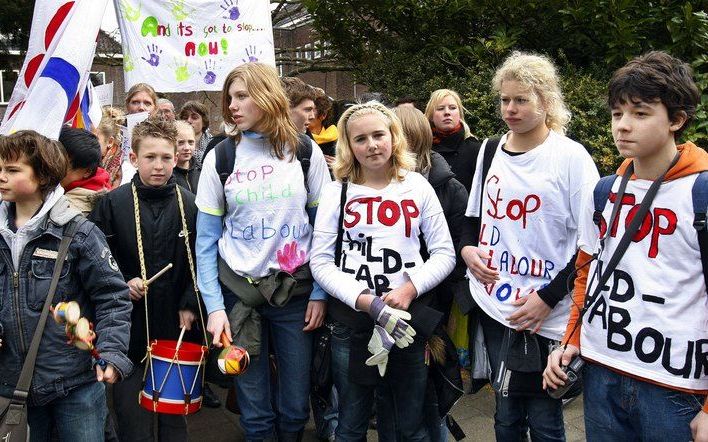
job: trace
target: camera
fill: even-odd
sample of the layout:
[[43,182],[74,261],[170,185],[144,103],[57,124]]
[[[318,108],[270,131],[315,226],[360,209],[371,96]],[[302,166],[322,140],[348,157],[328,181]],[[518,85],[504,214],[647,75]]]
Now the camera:
[[549,396],[555,399],[561,399],[572,387],[576,383],[580,377],[580,373],[585,364],[584,360],[579,356],[575,356],[567,366],[563,366],[562,368],[567,377],[565,384],[556,389],[547,388],[547,392]]

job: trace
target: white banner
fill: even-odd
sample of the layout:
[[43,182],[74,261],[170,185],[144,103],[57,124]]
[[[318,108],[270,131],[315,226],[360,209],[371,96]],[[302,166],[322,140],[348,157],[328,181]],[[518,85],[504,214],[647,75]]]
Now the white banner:
[[108,0],[79,0],[73,1],[37,0],[34,12],[27,54],[0,129],[0,134],[9,134],[22,129],[32,129],[51,138],[57,138],[71,105],[75,105],[69,113],[72,117],[79,104],[77,94],[85,89],[85,82],[93,60],[97,35]]
[[251,61],[257,61],[275,65],[274,45],[269,0],[174,0],[166,1],[114,0],[122,39],[126,91],[135,83],[146,82],[161,92],[187,92],[205,90],[220,91],[226,75],[236,66]]
[[113,87],[114,85],[112,81],[111,83],[100,85],[93,88],[96,99],[101,107],[106,106],[113,106]]

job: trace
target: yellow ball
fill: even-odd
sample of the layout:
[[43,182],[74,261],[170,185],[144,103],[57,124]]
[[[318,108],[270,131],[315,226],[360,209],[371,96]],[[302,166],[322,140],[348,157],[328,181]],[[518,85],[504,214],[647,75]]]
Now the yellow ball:
[[225,348],[221,351],[218,360],[218,367],[223,374],[230,375],[240,375],[246,371],[250,363],[250,357],[248,353],[244,348],[233,345]]

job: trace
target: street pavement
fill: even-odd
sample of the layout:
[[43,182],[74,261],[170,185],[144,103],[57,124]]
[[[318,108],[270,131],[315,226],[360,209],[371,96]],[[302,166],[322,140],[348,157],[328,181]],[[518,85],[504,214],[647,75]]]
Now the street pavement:
[[[494,411],[494,398],[492,389],[488,386],[476,394],[463,396],[453,408],[452,414],[467,435],[465,441],[494,441],[493,419]],[[204,408],[195,415],[188,417],[189,440],[197,442],[243,441],[244,437],[238,422],[238,416],[228,411],[223,407],[216,409]],[[564,414],[567,442],[573,442],[585,441],[582,402],[582,396],[564,407]],[[314,431],[314,425],[310,419],[305,432],[304,441],[317,441]],[[212,387],[225,403],[226,390],[217,387]],[[369,431],[367,440],[372,441],[378,441],[375,431]],[[450,437],[450,441],[455,440]]]

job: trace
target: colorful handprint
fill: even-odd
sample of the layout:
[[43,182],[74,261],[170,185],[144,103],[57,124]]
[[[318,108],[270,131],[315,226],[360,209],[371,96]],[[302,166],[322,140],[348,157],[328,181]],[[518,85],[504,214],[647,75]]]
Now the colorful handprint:
[[123,15],[128,21],[133,22],[137,21],[140,17],[140,13],[142,5],[140,1],[137,8],[133,8],[127,0],[120,0],[120,6],[123,11]]
[[125,53],[123,59],[123,68],[125,72],[130,72],[135,68],[134,63],[132,57],[129,53]]
[[189,12],[185,7],[185,0],[171,0],[169,2],[172,6],[171,12],[174,18],[179,21],[183,20],[188,17],[194,12],[196,8],[192,8]]
[[290,243],[285,245],[282,251],[278,250],[276,254],[279,265],[282,270],[291,274],[306,261],[306,253],[302,250],[298,252],[298,245],[296,241]]
[[216,80],[216,75],[214,71],[216,67],[216,64],[214,60],[208,60],[204,62],[205,69],[205,73],[200,70],[199,73],[203,76],[203,80],[205,84],[214,84]]
[[162,51],[157,45],[153,44],[151,45],[147,45],[148,54],[149,56],[148,58],[140,57],[149,64],[154,67],[158,66],[160,62],[160,54],[162,54]]
[[252,62],[257,62],[260,60],[259,59],[257,55],[261,55],[263,50],[259,50],[256,46],[252,45],[249,45],[245,50],[246,54],[246,58],[245,58],[241,60],[245,63]]
[[233,20],[237,20],[240,16],[240,11],[238,7],[238,0],[224,0],[222,5],[220,5],[221,9],[228,14],[221,17],[223,18]]
[[176,81],[183,82],[189,79],[190,75],[188,68],[188,62],[186,58],[181,59],[175,58],[173,62],[170,66],[174,69],[175,77]]

